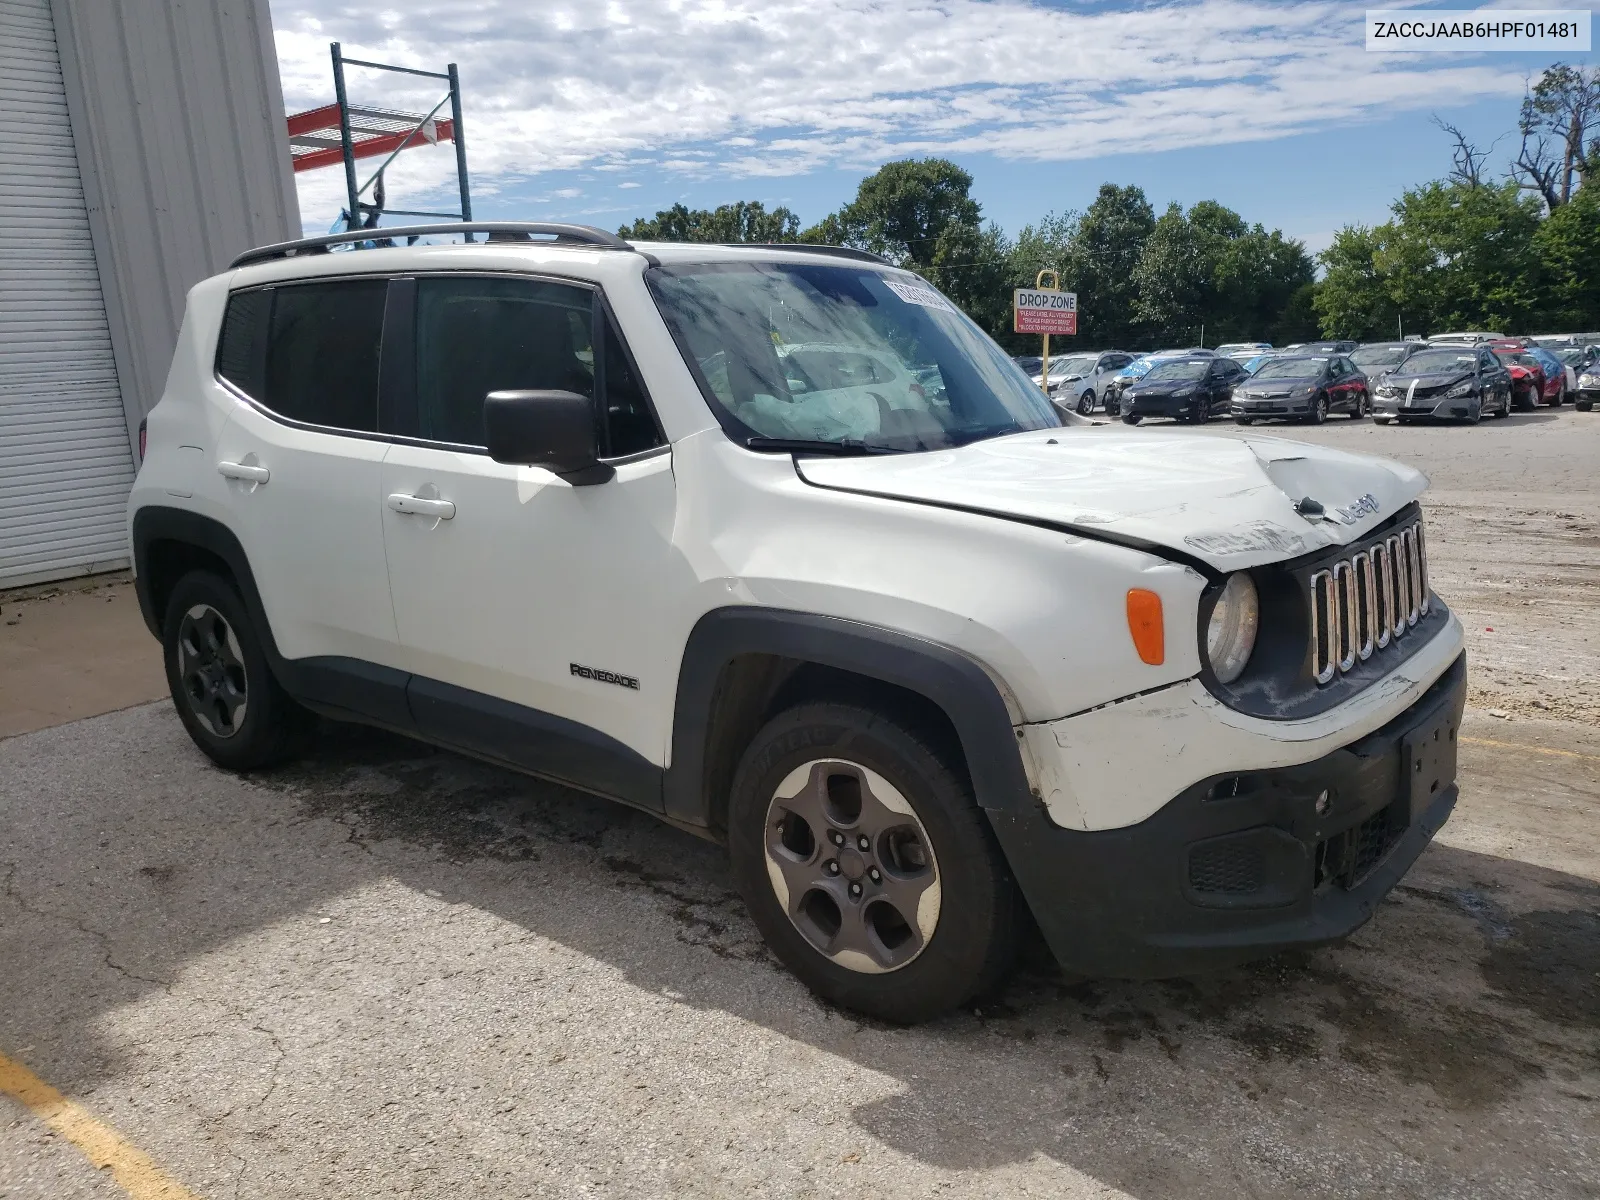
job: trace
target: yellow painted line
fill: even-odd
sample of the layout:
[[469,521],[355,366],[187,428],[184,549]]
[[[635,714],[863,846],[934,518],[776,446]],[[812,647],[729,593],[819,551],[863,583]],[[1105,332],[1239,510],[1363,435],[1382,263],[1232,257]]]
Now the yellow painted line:
[[1535,753],[1594,761],[1600,762],[1600,755],[1589,754],[1553,748],[1474,737],[1462,736],[1459,740],[1463,743],[1492,747],[1519,750]]
[[0,1090],[28,1108],[34,1115],[76,1147],[96,1168],[103,1169],[135,1200],[198,1200],[197,1196],[176,1181],[143,1152],[117,1132],[97,1119],[87,1110],[55,1089],[21,1064],[0,1053]]

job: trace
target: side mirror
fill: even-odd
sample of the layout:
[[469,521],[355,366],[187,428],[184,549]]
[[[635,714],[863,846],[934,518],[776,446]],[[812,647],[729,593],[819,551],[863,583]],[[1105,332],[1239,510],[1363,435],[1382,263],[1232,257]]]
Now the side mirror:
[[615,476],[614,468],[599,461],[594,402],[576,393],[556,390],[493,391],[485,397],[484,412],[489,456],[497,462],[544,467],[576,486],[603,483]]

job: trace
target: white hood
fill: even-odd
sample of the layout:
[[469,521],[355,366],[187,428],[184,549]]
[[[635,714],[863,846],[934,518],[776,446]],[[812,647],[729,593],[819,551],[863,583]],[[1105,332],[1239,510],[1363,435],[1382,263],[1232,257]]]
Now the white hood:
[[[1277,438],[1251,436],[1225,437],[1063,427],[1007,436],[947,451],[848,458],[804,457],[797,464],[802,478],[815,485],[1055,523],[1120,542],[1168,547],[1224,572],[1292,558],[1329,546],[1354,541],[1419,496],[1428,484],[1425,475],[1400,463]],[[1324,506],[1323,516],[1301,515],[1295,504],[1308,497]]]

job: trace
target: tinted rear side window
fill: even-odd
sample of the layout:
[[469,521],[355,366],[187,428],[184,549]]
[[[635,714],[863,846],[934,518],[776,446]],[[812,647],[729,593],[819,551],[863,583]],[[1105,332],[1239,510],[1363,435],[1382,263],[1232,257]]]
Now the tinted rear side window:
[[216,369],[219,375],[253,398],[262,400],[264,393],[263,377],[265,366],[266,335],[271,306],[272,292],[265,289],[231,294],[226,308],[218,342]]
[[256,397],[271,410],[293,420],[353,431],[377,431],[380,350],[387,282],[383,280],[336,280],[274,288],[264,375],[264,390]]

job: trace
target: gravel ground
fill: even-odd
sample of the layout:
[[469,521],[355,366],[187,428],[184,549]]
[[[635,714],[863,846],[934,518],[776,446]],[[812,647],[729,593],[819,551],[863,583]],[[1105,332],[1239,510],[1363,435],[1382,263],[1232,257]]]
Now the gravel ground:
[[[1034,960],[995,1001],[916,1030],[880,1027],[817,1003],[766,954],[731,890],[720,851],[642,816],[379,734],[330,727],[299,765],[242,779],[210,768],[163,703],[0,740],[0,1049],[90,1107],[189,1187],[206,1196],[1132,1196],[1147,1200],[1250,1196],[1600,1196],[1600,740],[1595,736],[1600,417],[1563,411],[1462,429],[1381,429],[1362,422],[1286,433],[1418,462],[1436,481],[1428,506],[1435,584],[1469,624],[1473,678],[1458,813],[1372,923],[1344,944],[1207,977],[1146,984],[1063,980]],[[114,1196],[115,1186],[17,1106],[0,1107],[0,1197]]]

